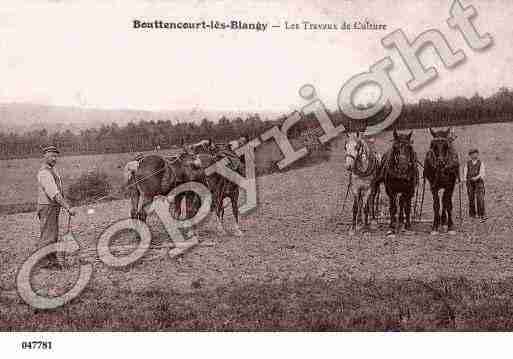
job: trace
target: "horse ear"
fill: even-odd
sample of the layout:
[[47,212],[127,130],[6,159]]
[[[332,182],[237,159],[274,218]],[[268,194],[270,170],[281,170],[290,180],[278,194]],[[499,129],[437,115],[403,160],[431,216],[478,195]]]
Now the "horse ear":
[[398,139],[398,134],[395,128],[393,131],[393,135],[395,141],[396,140]]
[[413,131],[410,131],[409,135],[408,133],[408,138],[409,142],[412,142],[412,137]]
[[429,128],[429,130],[432,136],[435,137],[436,137],[436,134],[432,128]]

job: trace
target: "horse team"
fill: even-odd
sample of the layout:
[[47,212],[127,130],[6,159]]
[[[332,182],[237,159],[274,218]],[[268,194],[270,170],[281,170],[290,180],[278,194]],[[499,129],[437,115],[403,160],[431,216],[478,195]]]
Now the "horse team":
[[[245,140],[238,140],[237,143],[225,144],[215,144],[210,141],[202,142],[197,146],[184,147],[182,152],[178,156],[166,157],[155,155],[141,156],[125,166],[126,187],[130,188],[131,207],[130,214],[132,218],[146,221],[147,215],[146,206],[152,203],[153,199],[158,195],[167,196],[174,188],[189,182],[197,182],[203,184],[211,191],[213,200],[211,209],[216,215],[218,231],[225,233],[224,222],[224,199],[229,197],[235,221],[234,235],[240,236],[242,233],[239,227],[239,187],[217,173],[206,176],[205,172],[206,168],[223,158],[228,158],[230,168],[243,176],[245,171],[244,162],[234,152],[235,147],[243,145]],[[185,218],[192,218],[200,207],[201,203],[199,198],[193,191],[186,191],[176,195],[174,213],[178,216],[182,215],[181,206],[183,199],[186,203]]]
[[[372,138],[367,138],[358,132],[349,135],[345,147],[345,167],[351,174],[350,186],[353,194],[353,207],[350,234],[355,234],[360,228],[360,223],[365,227],[375,225],[381,185],[383,185],[389,200],[390,223],[387,235],[392,236],[400,231],[411,232],[412,220],[412,200],[419,185],[419,166],[423,167],[423,179],[428,181],[432,192],[434,217],[431,234],[438,234],[441,227],[446,226],[449,233],[455,233],[452,212],[452,195],[459,177],[459,163],[457,154],[453,147],[450,129],[438,131],[430,130],[432,139],[423,164],[419,162],[413,146],[412,133],[402,134],[394,130],[391,148],[382,156],[373,148],[374,144]],[[193,181],[204,184],[211,191],[213,200],[211,210],[216,214],[218,231],[225,232],[223,223],[224,211],[224,199],[229,197],[235,221],[235,235],[242,235],[238,225],[239,219],[239,187],[219,174],[205,175],[205,169],[222,158],[228,158],[231,168],[244,176],[244,162],[234,153],[234,147],[243,145],[244,141],[227,144],[215,144],[210,141],[202,141],[198,146],[185,148],[181,154],[172,158],[167,158],[157,155],[149,155],[138,159],[136,166],[127,166],[127,185],[133,187],[131,194],[131,217],[145,221],[147,216],[144,208],[158,195],[166,195],[179,185]],[[183,192],[175,200],[175,213],[180,216],[182,199],[186,202],[185,218],[191,218],[200,206],[199,197],[193,192]]]
[[[431,235],[438,234],[441,227],[446,227],[449,234],[455,234],[452,212],[452,197],[456,184],[459,180],[459,162],[457,153],[452,145],[453,139],[450,129],[438,131],[430,130],[432,139],[423,164],[418,161],[416,152],[413,147],[412,132],[408,134],[399,134],[394,129],[392,145],[382,157],[372,148],[372,141],[363,137],[358,133],[350,135],[345,145],[345,165],[347,170],[351,172],[353,200],[353,213],[350,234],[354,234],[359,228],[359,222],[363,222],[363,226],[369,226],[369,216],[375,222],[377,204],[376,200],[379,196],[382,183],[389,200],[389,207],[390,219],[387,235],[392,236],[402,230],[406,232],[411,231],[411,218],[412,200],[416,193],[416,189],[419,184],[419,166],[423,167],[423,178],[429,182],[433,200],[434,219],[432,225]],[[442,190],[441,205],[440,209],[440,194]]]

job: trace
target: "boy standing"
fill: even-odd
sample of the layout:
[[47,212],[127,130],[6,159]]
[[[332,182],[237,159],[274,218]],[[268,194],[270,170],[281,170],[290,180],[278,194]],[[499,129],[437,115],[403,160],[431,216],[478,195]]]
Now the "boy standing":
[[465,182],[466,180],[469,208],[469,216],[474,219],[477,215],[483,223],[486,219],[484,198],[485,194],[484,180],[485,174],[485,164],[480,160],[478,149],[473,149],[469,151],[470,158],[465,166],[463,178]]

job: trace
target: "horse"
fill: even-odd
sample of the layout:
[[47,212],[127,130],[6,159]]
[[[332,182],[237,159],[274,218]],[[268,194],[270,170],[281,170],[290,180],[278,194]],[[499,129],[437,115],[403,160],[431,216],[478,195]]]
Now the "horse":
[[[404,231],[411,231],[411,204],[419,178],[417,163],[417,156],[412,145],[412,131],[408,134],[399,134],[394,128],[393,135],[393,142],[392,147],[385,153],[381,162],[378,177],[376,181],[376,187],[379,191],[380,184],[384,183],[386,193],[389,199],[389,206],[390,218],[389,229],[386,234],[391,237],[397,232],[400,226],[404,223]],[[398,220],[396,219],[397,209],[397,199],[399,202],[399,211]]]
[[[158,195],[167,195],[175,188],[182,184],[193,181],[204,183],[205,181],[200,158],[195,154],[185,149],[185,151],[172,159],[166,159],[157,155],[148,155],[138,161],[138,167],[130,174],[124,176],[130,178],[128,185],[137,189],[130,191],[131,207],[130,214],[131,218],[138,219],[146,222],[147,214],[144,208],[153,201],[153,198]],[[194,199],[196,195],[192,192],[186,192],[178,195],[175,200],[175,213],[180,214],[181,210],[181,202],[185,197],[187,206],[186,217],[190,218],[194,215],[195,205]]]
[[366,228],[369,224],[369,213],[373,212],[373,207],[371,199],[374,192],[375,181],[379,166],[379,155],[371,149],[368,142],[357,132],[356,135],[349,135],[345,145],[345,169],[351,172],[352,180],[351,188],[353,197],[352,225],[349,234],[354,235],[358,230],[358,220],[361,220],[363,209],[364,215],[364,225]]
[[[440,225],[447,226],[447,230],[449,234],[455,234],[454,225],[452,217],[452,198],[456,183],[459,179],[459,161],[457,153],[452,145],[451,129],[445,130],[435,131],[430,128],[430,132],[432,136],[432,140],[424,162],[424,176],[429,182],[433,200],[433,206],[434,216],[431,234],[438,235]],[[440,216],[440,204],[439,191],[443,190],[442,201],[442,212]]]
[[[217,230],[222,233],[226,233],[224,226],[224,199],[229,198],[231,203],[232,211],[235,221],[234,235],[239,236],[243,235],[239,225],[239,197],[240,189],[238,185],[230,181],[218,173],[214,173],[206,177],[207,186],[210,190],[213,196],[212,211],[215,212],[217,220]],[[208,146],[198,148],[198,155],[201,160],[203,168],[206,168],[218,161],[224,158],[229,158],[228,167],[237,172],[243,176],[245,175],[244,161],[239,158],[233,150],[231,145],[215,144],[211,141]]]

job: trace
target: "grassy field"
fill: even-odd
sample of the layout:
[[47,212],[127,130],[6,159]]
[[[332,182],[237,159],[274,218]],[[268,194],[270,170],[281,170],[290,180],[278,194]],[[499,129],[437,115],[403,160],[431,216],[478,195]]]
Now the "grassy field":
[[[151,331],[369,331],[505,331],[513,329],[513,283],[509,281],[470,281],[464,278],[443,278],[435,281],[405,280],[370,280],[362,281],[347,278],[338,278],[327,282],[313,279],[306,279],[276,284],[253,284],[222,287],[212,291],[203,291],[198,283],[196,292],[183,294],[170,289],[152,290],[137,295],[127,290],[118,292],[115,298],[107,297],[95,289],[85,291],[81,299],[63,308],[52,311],[34,311],[23,307],[19,310],[3,310],[0,325],[1,331],[28,330],[60,331],[64,330]],[[16,300],[4,298],[1,303],[4,308],[20,306]]]
[[[30,159],[0,160],[0,200],[0,215],[34,211],[36,206],[35,201],[37,194],[36,174],[41,164],[41,159],[37,158]],[[91,171],[99,171],[105,173],[113,189],[113,197],[122,197],[119,192],[119,188],[122,181],[122,170],[125,164],[136,156],[135,152],[118,154],[71,156],[60,157],[57,167],[61,174],[66,191],[68,186],[84,174]],[[277,145],[273,141],[269,141],[256,148],[256,167],[257,175],[264,175],[277,171],[276,162],[283,158]],[[291,167],[295,168],[320,162],[329,159],[329,150],[322,150],[310,154],[308,157],[299,161]],[[306,141],[302,138],[292,140],[293,146],[302,146]],[[176,154],[177,150],[164,150],[157,153],[164,156]],[[146,152],[146,154],[153,154],[156,152]]]

